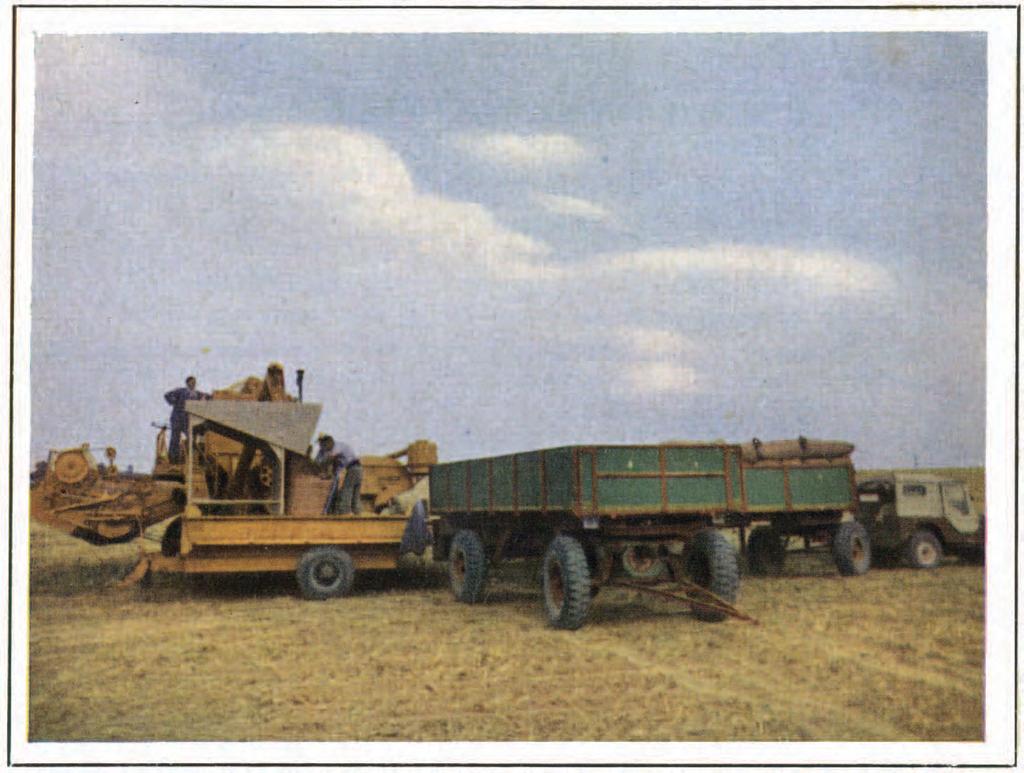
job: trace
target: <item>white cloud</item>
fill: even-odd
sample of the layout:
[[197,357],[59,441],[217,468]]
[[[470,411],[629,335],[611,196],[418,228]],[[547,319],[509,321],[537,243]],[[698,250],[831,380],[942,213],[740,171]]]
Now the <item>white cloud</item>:
[[706,247],[648,250],[600,256],[589,264],[588,269],[596,273],[634,273],[659,274],[671,277],[699,274],[721,276],[745,281],[759,277],[804,282],[829,295],[854,295],[885,290],[890,280],[888,272],[878,265],[837,252],[821,251],[808,251],[786,248],[723,244]]
[[610,331],[609,341],[624,350],[623,359],[618,366],[618,375],[613,389],[624,397],[645,398],[698,392],[698,374],[695,368],[683,364],[683,359],[694,354],[697,348],[694,343],[675,331],[655,327],[633,326],[619,326]]
[[549,166],[572,166],[582,161],[588,154],[586,148],[576,140],[564,134],[541,134],[525,135],[509,133],[471,133],[460,135],[457,139],[458,145],[477,158],[496,165],[519,169],[538,169]]
[[697,391],[697,374],[694,369],[671,362],[649,361],[627,363],[620,375],[620,389],[633,396],[662,396],[670,394],[691,393]]
[[329,223],[345,237],[356,236],[370,241],[382,239],[453,269],[482,268],[501,278],[541,278],[551,274],[537,262],[551,251],[547,244],[501,225],[489,210],[481,205],[418,192],[402,158],[382,140],[368,133],[337,126],[288,125],[271,127],[249,127],[212,151],[211,160],[230,169],[270,172],[271,196],[284,194],[305,211],[319,211],[319,222]]
[[533,193],[534,200],[544,209],[552,214],[568,216],[596,222],[610,220],[611,214],[608,210],[596,203],[583,199],[568,196],[543,193]]

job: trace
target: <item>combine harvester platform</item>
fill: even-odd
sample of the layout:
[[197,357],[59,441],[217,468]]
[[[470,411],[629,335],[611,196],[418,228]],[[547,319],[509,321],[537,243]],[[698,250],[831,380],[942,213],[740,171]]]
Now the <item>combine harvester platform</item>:
[[139,537],[146,528],[180,513],[185,505],[185,492],[180,483],[118,472],[114,462],[116,451],[112,448],[106,448],[107,465],[98,464],[88,444],[77,447],[50,451],[42,478],[32,488],[30,494],[30,512],[33,518],[54,528],[95,545],[105,545],[123,543]]

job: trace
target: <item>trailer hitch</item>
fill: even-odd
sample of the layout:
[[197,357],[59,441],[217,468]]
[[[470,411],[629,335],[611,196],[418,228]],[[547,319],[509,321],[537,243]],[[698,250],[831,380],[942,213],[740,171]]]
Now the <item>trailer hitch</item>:
[[681,603],[724,614],[757,625],[761,625],[758,620],[744,613],[727,601],[697,584],[689,581],[680,579],[670,583],[663,583],[656,585],[649,585],[621,580],[617,580],[605,583],[610,586],[626,588],[647,593]]

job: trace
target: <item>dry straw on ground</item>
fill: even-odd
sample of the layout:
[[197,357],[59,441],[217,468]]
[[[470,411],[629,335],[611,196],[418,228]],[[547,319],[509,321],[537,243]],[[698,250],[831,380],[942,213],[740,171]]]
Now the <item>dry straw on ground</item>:
[[31,553],[29,736],[31,740],[172,740],[981,740],[983,729],[983,567],[950,561],[936,572],[882,567],[861,578],[839,578],[825,556],[795,555],[784,578],[745,578],[739,605],[762,623],[702,623],[672,606],[611,588],[598,595],[588,626],[575,633],[545,627],[533,567],[520,565],[498,574],[485,604],[467,607],[451,601],[440,566],[412,566],[401,572],[361,576],[350,598],[320,603],[302,601],[289,578],[222,578],[202,583],[167,577],[147,589],[114,587],[135,560],[134,545],[95,548],[33,523]]

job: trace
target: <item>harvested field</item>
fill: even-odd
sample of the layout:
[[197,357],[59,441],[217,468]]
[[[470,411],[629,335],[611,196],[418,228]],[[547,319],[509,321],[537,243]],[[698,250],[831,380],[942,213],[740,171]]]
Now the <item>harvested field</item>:
[[31,553],[29,740],[922,740],[981,740],[983,731],[983,567],[949,562],[934,573],[898,568],[876,570],[861,578],[839,578],[826,556],[793,555],[790,577],[745,579],[739,604],[761,623],[703,624],[675,607],[618,589],[602,590],[586,627],[574,634],[545,627],[533,566],[512,566],[494,578],[486,605],[464,606],[451,601],[442,568],[433,564],[359,578],[351,598],[321,603],[302,601],[290,578],[223,578],[199,583],[164,577],[149,588],[117,588],[114,582],[134,564],[135,546],[93,547],[33,523]]

